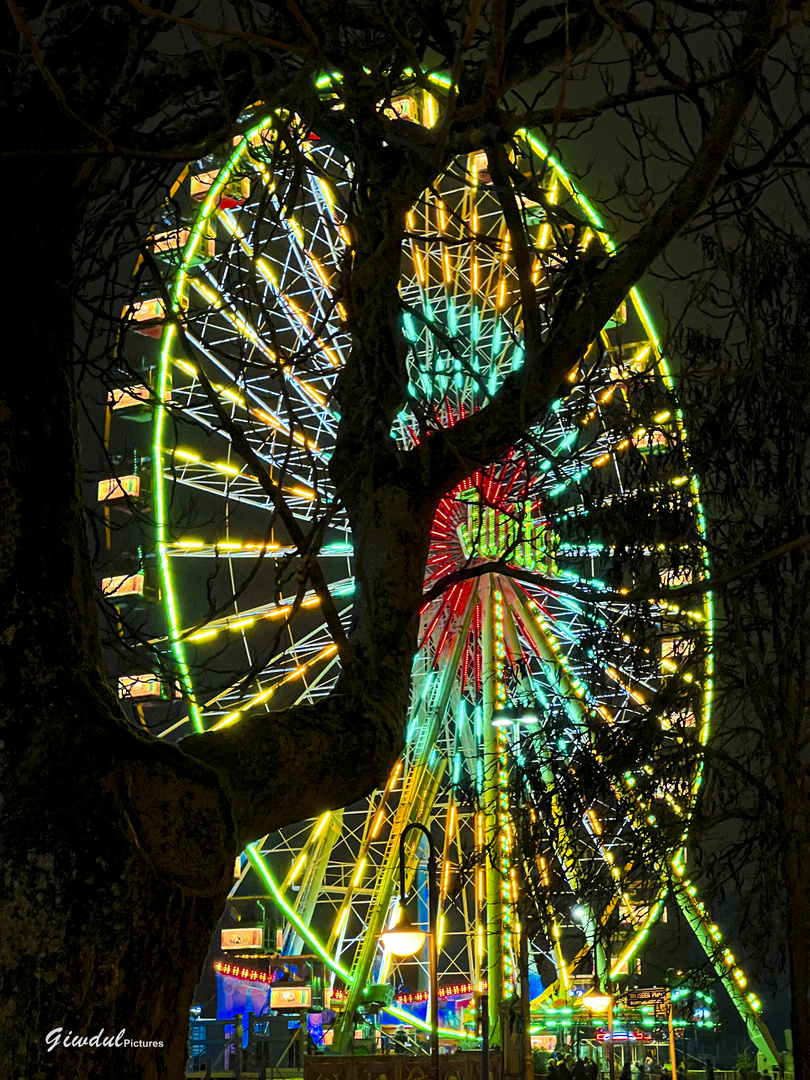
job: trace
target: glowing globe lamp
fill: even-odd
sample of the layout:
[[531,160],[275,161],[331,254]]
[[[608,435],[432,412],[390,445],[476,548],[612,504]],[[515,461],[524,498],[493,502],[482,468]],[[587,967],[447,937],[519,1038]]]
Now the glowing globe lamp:
[[427,934],[413,923],[406,909],[402,906],[399,918],[394,926],[382,932],[379,936],[389,951],[397,956],[408,956],[413,955],[420,951],[424,944]]

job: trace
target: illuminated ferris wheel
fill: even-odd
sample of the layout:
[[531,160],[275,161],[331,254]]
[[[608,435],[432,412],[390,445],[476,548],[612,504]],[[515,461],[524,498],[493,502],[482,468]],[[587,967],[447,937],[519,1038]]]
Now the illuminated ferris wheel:
[[[526,441],[446,494],[435,517],[405,751],[384,788],[363,802],[265,837],[248,848],[233,893],[259,882],[284,915],[284,953],[320,953],[346,1001],[336,1040],[345,1039],[367,986],[404,978],[378,939],[399,902],[398,838],[410,821],[429,826],[440,850],[439,964],[441,984],[487,985],[495,1005],[515,992],[521,920],[531,936],[530,957],[544,984],[540,1002],[564,998],[583,971],[609,981],[627,969],[660,911],[701,776],[698,757],[684,751],[707,738],[711,695],[711,604],[699,591],[680,604],[655,597],[659,587],[701,579],[706,569],[697,481],[690,471],[683,424],[648,316],[634,291],[570,376],[570,388]],[[315,593],[300,586],[300,561],[289,525],[249,462],[260,461],[302,531],[324,521],[321,557],[337,613],[348,627],[353,591],[353,538],[327,473],[339,416],[331,392],[350,347],[339,283],[350,238],[343,211],[351,183],[351,166],[329,143],[291,125],[297,148],[293,166],[278,152],[278,124],[264,118],[222,158],[185,173],[172,196],[185,221],[153,237],[153,254],[166,265],[165,286],[132,305],[132,326],[155,339],[156,368],[150,389],[130,388],[113,402],[113,414],[155,399],[153,501],[165,636],[187,711],[161,737],[236,725],[247,711],[272,710],[327,695],[338,674],[338,655]],[[450,426],[486,402],[523,362],[519,291],[505,226],[482,152],[457,160],[410,213],[401,287],[402,330],[409,347],[409,398],[390,433],[402,447],[414,445],[435,425]],[[535,197],[521,199],[534,253],[534,279],[541,302],[551,305],[570,261],[591,243],[611,245],[596,214],[537,140],[525,134],[514,152],[514,164],[532,179]],[[397,116],[432,125],[437,100],[422,90],[391,105]],[[405,879],[418,886],[421,872],[416,837],[410,833]],[[450,572],[491,566],[441,591],[433,587]],[[654,842],[659,822],[678,839],[664,850]],[[140,675],[126,685],[132,697],[150,690]],[[164,321],[168,303],[181,315],[182,330]],[[646,589],[651,598],[624,603],[621,594]],[[234,424],[250,452],[236,452]]]

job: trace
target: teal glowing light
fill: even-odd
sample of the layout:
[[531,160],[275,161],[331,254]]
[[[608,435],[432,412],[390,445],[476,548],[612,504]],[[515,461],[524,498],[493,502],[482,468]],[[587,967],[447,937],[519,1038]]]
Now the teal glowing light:
[[477,307],[473,306],[470,315],[470,337],[473,343],[477,343],[480,335],[480,314]]
[[502,328],[502,321],[499,319],[495,321],[493,329],[491,348],[491,355],[493,360],[496,361],[500,355],[501,350]]
[[449,299],[447,303],[447,330],[450,337],[457,337],[459,328],[458,323],[458,317],[456,307],[452,299]]

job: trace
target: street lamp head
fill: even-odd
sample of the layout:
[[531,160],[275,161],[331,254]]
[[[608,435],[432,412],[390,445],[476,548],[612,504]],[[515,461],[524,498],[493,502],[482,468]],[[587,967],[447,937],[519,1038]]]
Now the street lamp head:
[[498,728],[505,728],[513,726],[514,720],[506,711],[493,713],[492,721],[492,726]]
[[537,726],[541,723],[538,712],[530,706],[509,704],[493,711],[491,723],[493,727],[532,726]]
[[400,912],[396,925],[382,932],[379,937],[392,954],[403,957],[413,955],[419,952],[423,946],[427,936],[426,932],[414,925],[405,907],[401,905]]

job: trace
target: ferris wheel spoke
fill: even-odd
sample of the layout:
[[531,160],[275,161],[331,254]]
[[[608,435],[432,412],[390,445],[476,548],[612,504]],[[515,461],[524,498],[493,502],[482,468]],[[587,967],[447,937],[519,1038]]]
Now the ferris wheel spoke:
[[[352,994],[360,994],[378,959],[377,935],[381,932],[390,907],[395,881],[398,839],[407,823],[418,821],[423,824],[428,823],[439,789],[439,785],[446,768],[446,758],[435,753],[439,722],[445,715],[466,640],[466,631],[464,627],[457,635],[450,655],[437,683],[431,686],[428,679],[409,733],[408,763],[404,777],[402,793],[393,819],[389,821],[388,836],[381,869],[375,881],[365,916],[365,938],[357,953],[352,970],[352,987],[347,1004],[347,1015],[352,1007]],[[416,837],[412,837],[407,856],[406,885],[415,872]],[[383,827],[382,810],[375,812],[368,843]],[[358,878],[365,867],[366,849],[364,844],[358,857]],[[381,961],[383,972],[390,964],[390,957]]]
[[[195,451],[184,447],[176,447],[173,452],[173,464],[164,471],[164,477],[172,483],[193,488],[224,499],[254,506],[268,506],[269,499],[260,479],[227,462],[207,460]],[[318,498],[317,492],[292,475],[290,484],[283,483],[278,485],[293,512],[304,517],[302,510]]]
[[[267,377],[255,375],[249,378],[242,373],[234,373],[223,360],[216,356],[195,333],[193,329],[186,329],[186,338],[202,359],[208,361],[214,369],[213,377],[224,376],[227,381],[227,386],[211,380],[213,388],[228,407],[232,409],[236,406],[245,416],[245,434],[249,441],[260,440],[262,446],[269,440],[283,443],[282,460],[291,460],[299,466],[313,470],[313,458],[321,463],[328,461],[329,455],[322,450],[316,438],[305,431],[292,410],[289,398],[278,393],[277,380]],[[173,366],[189,377],[191,381],[173,389],[173,411],[180,420],[195,421],[223,438],[227,437],[199,380],[199,369],[187,361],[173,356]],[[277,409],[269,404],[268,398],[279,398],[288,418],[284,419]]]
[[[292,297],[280,287],[276,274],[267,259],[257,255],[231,211],[220,212],[219,219],[231,236],[239,240],[241,248],[264,283],[271,298],[279,304],[291,321],[293,326],[297,325],[303,336],[305,354],[315,362],[323,355],[333,367],[340,367],[346,358],[344,351],[349,339],[333,330],[328,331],[328,341],[316,333],[308,318]],[[315,297],[315,320],[327,329],[337,310],[325,270],[315,255],[302,246],[300,238],[301,228],[293,218],[281,217],[289,242],[289,250],[295,254],[296,267],[290,275],[297,283],[296,292]]]
[[[414,766],[404,777],[402,796],[391,827],[382,861],[382,871],[374,881],[364,920],[364,934],[362,942],[356,952],[351,971],[352,979],[344,1018],[349,1016],[353,1001],[356,1008],[373,967],[379,946],[378,937],[384,927],[395,885],[399,861],[398,857],[399,839],[406,825],[412,821],[427,825],[438,792],[445,766],[444,759],[440,758],[434,763],[427,762]],[[411,833],[406,844],[406,889],[415,874],[417,862],[416,853],[418,838]]]
[[[575,835],[570,822],[570,807],[567,816],[557,795],[552,794],[552,813],[557,829],[556,837],[551,839],[550,846],[560,857],[564,872],[572,887],[572,891],[578,898],[587,895],[589,891],[588,884],[579,878],[580,863]],[[615,855],[600,839],[602,828],[593,810],[586,810],[584,805],[580,807],[587,831],[595,842],[593,846],[599,851],[613,878],[620,873],[618,866],[627,869],[627,857],[622,854],[618,860]],[[625,797],[619,790],[617,777],[610,781],[618,806],[613,812],[614,817],[618,809],[629,833],[626,843],[626,851],[635,851],[644,837],[637,835],[634,826],[634,815],[630,815],[622,804]],[[579,721],[579,728],[588,744],[592,744],[590,725],[584,722],[584,705],[582,714],[577,716],[578,710],[568,710],[569,714]],[[596,928],[596,916],[585,903],[579,901],[592,931]],[[643,926],[638,932],[630,934],[632,944],[641,942],[645,930]],[[517,626],[513,621],[510,634],[513,640],[513,649],[517,648]],[[547,771],[544,782],[553,789],[554,776]],[[652,898],[645,897],[647,907],[651,908],[661,896],[657,895]],[[623,887],[626,891],[628,886],[617,881],[615,887],[617,895]],[[547,655],[551,655],[554,651],[546,637]],[[567,678],[561,680],[563,689],[570,689]],[[627,891],[622,894],[623,902],[631,903]],[[624,948],[623,956],[629,955],[628,950]],[[567,670],[563,664],[564,675]]]
[[[268,297],[261,307],[248,297],[239,300],[206,269],[201,275],[191,279],[191,285],[209,306],[202,316],[207,321],[218,315],[269,362],[270,369],[288,381],[307,402],[331,415],[331,410],[325,408],[325,396],[315,386],[319,383],[328,391],[334,369],[342,363],[328,344],[314,333],[306,315],[278,284],[270,266],[262,257],[254,262],[267,288]],[[291,367],[294,360],[297,371],[307,371],[307,378],[304,382],[294,374]],[[272,347],[264,344],[265,333],[271,339]],[[286,326],[277,324],[279,313],[286,322]],[[288,343],[286,330],[296,336]]]
[[[327,874],[332,853],[341,835],[343,826],[343,811],[339,810],[324,815],[317,821],[303,849],[295,858],[288,873],[280,886],[280,893],[286,897],[299,874],[304,871],[298,889],[297,897],[292,907],[302,924],[308,925],[314,916]],[[284,945],[290,954],[300,951],[303,941],[301,934],[297,933]]]
[[325,393],[316,387],[317,378],[306,381],[294,374],[290,359],[295,354],[295,350],[288,356],[279,353],[265,344],[264,337],[246,316],[242,315],[231,298],[221,293],[214,283],[204,281],[199,277],[190,278],[190,285],[210,306],[211,310],[221,316],[232,328],[236,335],[254,347],[306,405],[324,418],[333,418],[333,413],[328,406]]

